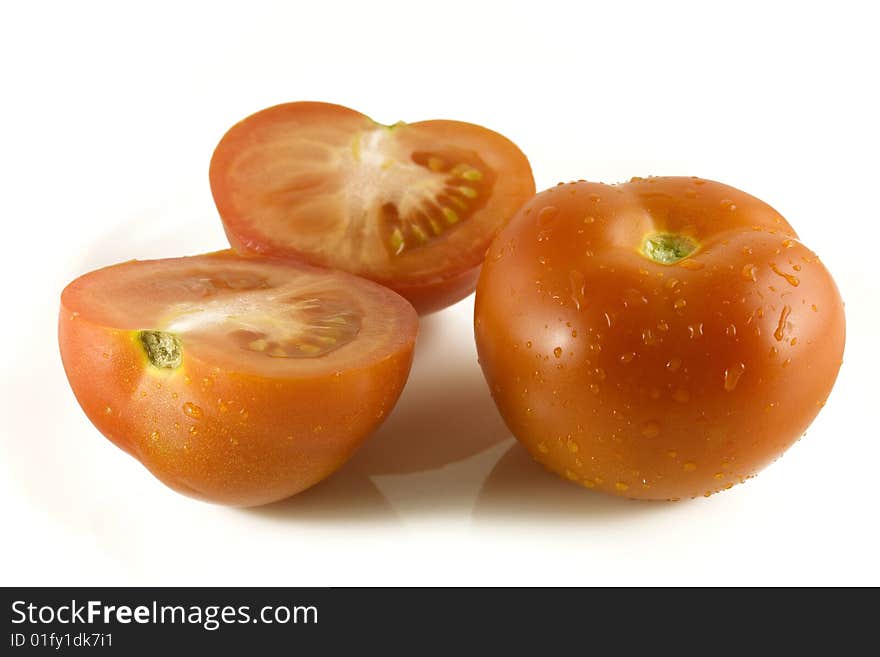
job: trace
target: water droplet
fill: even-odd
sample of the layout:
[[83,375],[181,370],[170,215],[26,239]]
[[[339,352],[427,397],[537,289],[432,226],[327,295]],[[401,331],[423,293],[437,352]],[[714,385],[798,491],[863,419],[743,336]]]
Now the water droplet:
[[212,387],[214,382],[212,378],[206,377],[202,379],[202,386],[204,389],[208,389]]
[[565,469],[565,476],[570,480],[575,481],[579,479],[578,475],[571,470],[569,469]]
[[602,199],[601,198],[598,194],[592,193],[588,195],[588,198],[593,202],[598,202]]
[[727,337],[734,338],[736,337],[737,330],[735,324],[731,323],[725,327],[725,334]]
[[624,482],[619,481],[615,483],[615,489],[618,491],[623,492],[628,490],[629,489],[629,485],[628,484]]
[[558,346],[556,347],[555,347],[553,351],[554,355],[556,358],[560,358],[563,352],[562,348]]
[[796,346],[798,342],[798,338],[797,337],[793,337],[790,341],[791,346]]
[[718,472],[713,475],[715,480],[720,480],[724,478],[724,473],[722,472]]
[[537,219],[538,224],[542,226],[547,226],[555,219],[558,214],[558,209],[554,206],[546,206],[538,212]]
[[633,361],[636,356],[636,352],[625,352],[619,356],[620,362],[625,363],[629,363]]
[[586,216],[582,221],[586,224],[591,224],[595,222],[595,217],[591,216]]
[[600,391],[600,387],[597,383],[592,383],[589,385],[589,389],[594,395],[598,395]]
[[191,402],[185,402],[183,405],[183,412],[188,416],[194,419],[199,419],[202,415],[202,409],[198,406]]
[[526,343],[527,348],[530,349],[532,348],[532,341],[528,340]]
[[703,322],[696,325],[688,325],[689,337],[692,339],[702,337],[704,334],[703,327]]
[[748,256],[753,254],[752,248],[748,246],[744,246],[742,249],[742,254]]
[[160,438],[160,434],[158,430],[155,430],[151,432],[150,437],[153,442],[157,442]]
[[777,327],[774,333],[774,336],[777,341],[782,341],[784,338],[788,320],[791,312],[791,308],[789,305],[785,305],[782,310],[780,316]]
[[792,359],[790,357],[783,361],[782,366],[783,368],[787,368],[790,364]]
[[579,446],[572,438],[568,438],[566,444],[568,450],[572,453],[577,453],[579,450]]
[[677,278],[671,278],[666,281],[665,286],[667,288],[671,290],[673,290],[677,287],[679,286],[680,282]]
[[593,372],[596,378],[600,381],[604,381],[606,378],[606,373],[603,368],[598,367],[596,368],[595,368]]
[[756,271],[757,273],[757,266],[753,264],[746,264],[742,269],[741,274],[744,279],[756,282],[757,278]]
[[104,410],[104,411],[106,415],[111,415],[112,413],[113,412],[111,407],[110,406],[106,406]]
[[725,199],[720,202],[721,207],[729,210],[732,211],[736,210],[736,206],[732,201],[728,199]]
[[671,372],[675,372],[680,368],[682,364],[682,360],[678,357],[672,357],[667,361],[666,365],[666,369]]
[[549,448],[547,446],[545,441],[540,441],[537,446],[539,451],[543,454],[545,454],[549,452]]
[[812,304],[811,307],[812,312],[817,312],[818,310],[817,306],[816,304]]
[[679,261],[678,266],[684,269],[697,271],[703,269],[705,265],[701,262],[690,259]]
[[576,310],[579,310],[586,305],[585,301],[585,279],[582,273],[577,270],[571,270],[569,274],[569,278],[571,293],[571,297],[574,302]]
[[662,332],[666,332],[669,331],[670,327],[667,321],[665,320],[660,320],[657,325],[657,329]]
[[684,471],[689,472],[696,470],[697,466],[696,463],[692,462],[685,462],[682,467]]
[[738,363],[724,370],[724,390],[731,393],[736,387],[745,370],[745,365],[742,363]]
[[595,481],[588,478],[586,478],[582,480],[582,485],[585,487],[590,489],[595,488],[596,484],[596,482]]
[[649,421],[643,424],[641,432],[644,437],[649,438],[653,438],[660,434],[660,427],[658,423],[654,421]]
[[776,264],[771,264],[771,270],[776,274],[781,277],[785,279],[788,284],[794,287],[799,286],[800,281],[796,276],[780,271]]
[[667,456],[674,459],[675,458],[677,458],[678,454],[677,452],[673,450],[669,450],[668,452],[667,450]]
[[684,309],[687,304],[686,300],[682,298],[677,298],[673,304],[674,308],[678,314],[682,314]]
[[684,403],[688,402],[690,398],[690,394],[687,390],[679,388],[680,389],[676,389],[672,396],[675,401],[680,403]]

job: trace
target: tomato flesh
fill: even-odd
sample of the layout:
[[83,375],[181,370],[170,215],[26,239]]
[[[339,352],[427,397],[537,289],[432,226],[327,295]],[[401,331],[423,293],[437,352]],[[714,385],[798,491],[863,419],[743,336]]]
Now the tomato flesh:
[[176,490],[210,501],[248,506],[282,499],[314,484],[333,472],[378,425],[394,405],[408,375],[417,328],[417,314],[403,298],[374,283],[345,274],[272,258],[256,258],[223,252],[194,257],[124,263],[86,274],[69,285],[62,294],[59,335],[62,358],[73,391],[90,420],[113,442],[136,457],[161,480]]
[[510,141],[480,126],[454,121],[432,121],[384,126],[353,110],[332,104],[301,102],[272,107],[244,119],[223,137],[212,158],[210,173],[212,191],[231,244],[238,250],[297,257],[318,265],[342,269],[374,280],[402,293],[423,313],[438,309],[472,292],[485,251],[495,233],[534,192],[534,184],[527,159]]
[[583,182],[562,185],[536,195],[495,239],[480,277],[475,308],[475,331],[481,363],[498,407],[515,436],[549,469],[585,487],[634,498],[673,499],[713,494],[753,476],[801,436],[824,403],[836,378],[844,347],[845,325],[842,300],[830,274],[781,216],[765,203],[727,185],[691,178],[649,178],[615,186]]

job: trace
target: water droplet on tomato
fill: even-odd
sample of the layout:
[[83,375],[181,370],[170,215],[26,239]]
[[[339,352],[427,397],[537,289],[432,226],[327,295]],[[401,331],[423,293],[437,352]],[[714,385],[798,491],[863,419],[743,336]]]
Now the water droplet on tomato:
[[619,481],[615,483],[615,489],[620,492],[624,492],[628,490],[630,486],[626,483],[621,481]]
[[585,306],[585,279],[582,273],[577,270],[571,270],[569,274],[569,278],[571,293],[571,297],[577,310],[579,310]]
[[753,264],[745,264],[741,271],[741,274],[744,279],[756,282],[757,278],[756,271],[757,273],[757,266]]
[[191,402],[185,402],[182,407],[184,414],[194,419],[202,418],[202,409],[197,405]]
[[547,226],[551,224],[558,214],[558,209],[554,206],[546,206],[540,210],[537,216],[537,221],[540,226]]
[[682,360],[678,357],[672,357],[667,361],[666,365],[666,369],[671,372],[675,372],[680,368],[682,364]]
[[791,307],[786,304],[783,308],[781,312],[776,330],[774,332],[774,336],[777,341],[781,341],[784,339],[788,321],[791,311]]
[[745,371],[745,365],[742,363],[738,363],[725,369],[723,383],[725,391],[730,392],[734,390]]
[[556,347],[555,347],[553,351],[554,355],[556,358],[560,358],[563,352],[562,348],[558,346]]

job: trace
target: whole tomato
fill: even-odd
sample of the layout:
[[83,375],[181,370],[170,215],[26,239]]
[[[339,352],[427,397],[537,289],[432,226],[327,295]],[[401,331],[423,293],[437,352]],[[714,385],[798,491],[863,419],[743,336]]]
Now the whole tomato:
[[527,203],[493,241],[479,280],[475,305],[475,331],[480,361],[498,407],[514,435],[549,469],[586,487],[633,498],[672,499],[712,494],[749,478],[775,459],[802,435],[826,401],[841,363],[845,337],[844,307],[831,275],[783,217],[762,201],[726,185],[696,178],[640,178],[618,185],[584,182],[564,184],[540,193]]

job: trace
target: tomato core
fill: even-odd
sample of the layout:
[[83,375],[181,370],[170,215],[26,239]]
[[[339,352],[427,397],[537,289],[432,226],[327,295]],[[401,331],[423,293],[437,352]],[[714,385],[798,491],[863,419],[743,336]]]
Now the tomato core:
[[642,249],[643,255],[653,262],[669,265],[674,264],[692,255],[697,249],[699,245],[694,239],[685,235],[673,233],[656,233],[646,237]]
[[176,369],[182,363],[182,345],[180,339],[172,333],[154,330],[139,331],[138,337],[148,359],[153,366],[159,368]]

